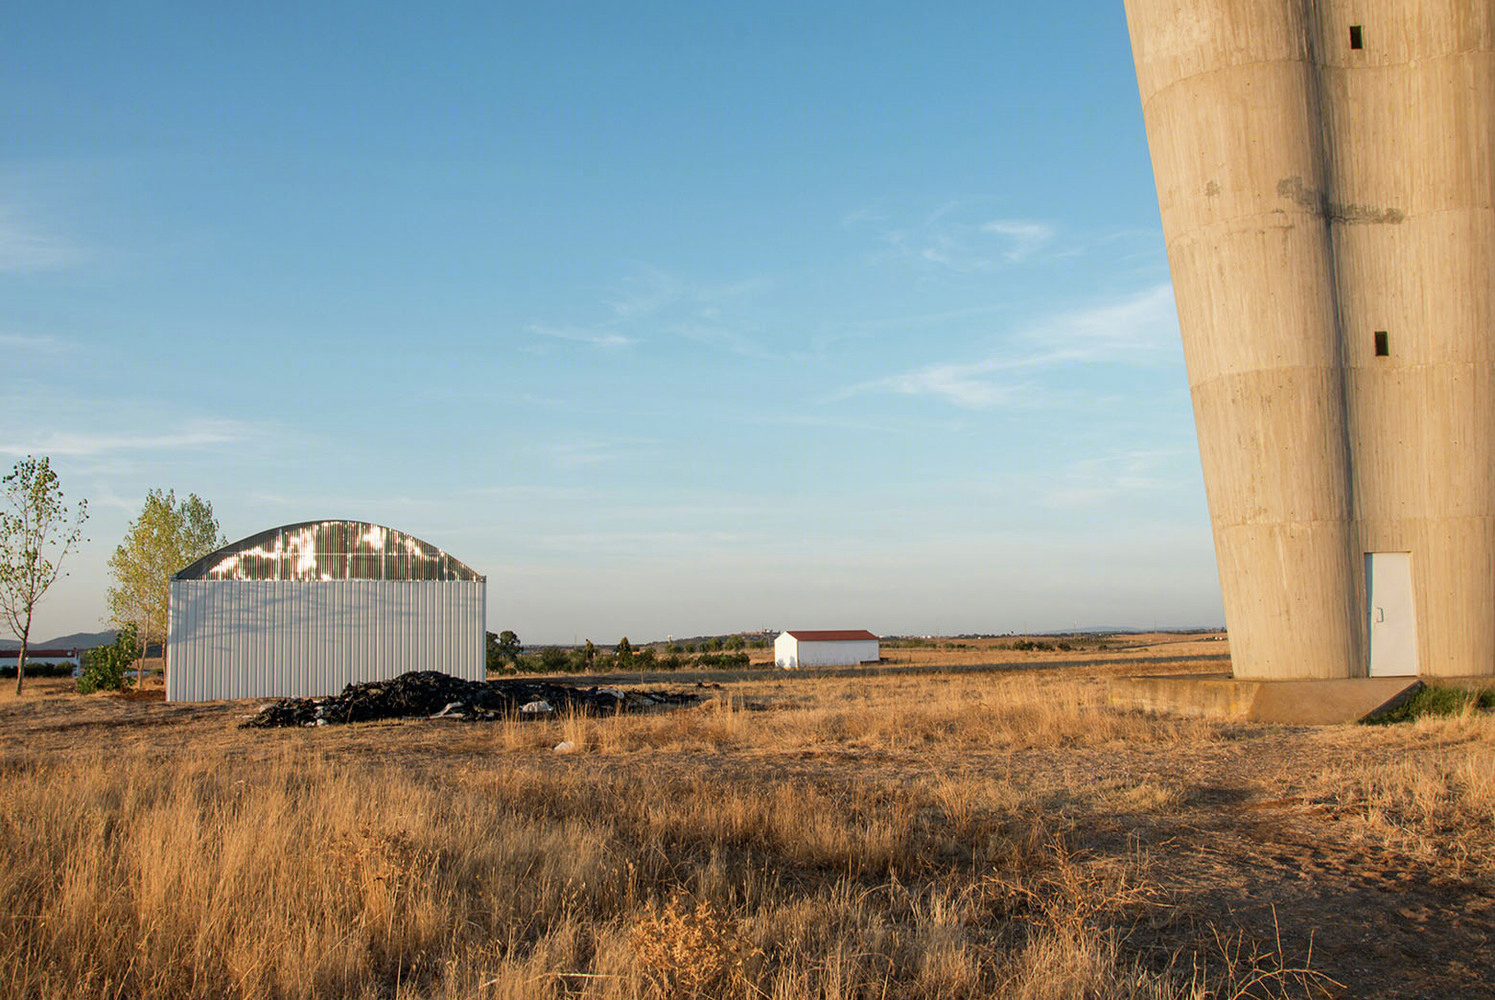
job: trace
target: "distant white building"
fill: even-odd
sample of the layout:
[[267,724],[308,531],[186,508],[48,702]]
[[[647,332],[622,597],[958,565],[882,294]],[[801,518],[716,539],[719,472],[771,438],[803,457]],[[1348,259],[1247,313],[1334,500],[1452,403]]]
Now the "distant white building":
[[790,630],[779,634],[774,645],[776,666],[785,669],[808,667],[841,666],[878,662],[880,658],[879,638],[867,630]]
[[[76,667],[81,665],[86,650],[75,648],[60,649],[56,648],[30,648],[27,652],[27,664],[46,664],[51,665],[66,663]],[[0,650],[0,668],[9,668],[13,673],[15,665],[19,658],[19,647],[15,648]]]

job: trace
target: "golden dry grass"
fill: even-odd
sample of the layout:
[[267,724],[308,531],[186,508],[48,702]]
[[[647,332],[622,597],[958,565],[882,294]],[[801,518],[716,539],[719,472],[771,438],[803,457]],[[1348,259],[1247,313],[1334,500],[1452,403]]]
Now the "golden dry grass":
[[[1099,636],[1008,636],[997,638],[963,639],[940,638],[923,641],[890,640],[882,644],[883,660],[888,663],[920,666],[953,667],[972,665],[1039,666],[1060,662],[1105,660],[1144,664],[1163,658],[1173,661],[1192,659],[1226,663],[1215,668],[1228,673],[1228,646],[1223,633],[1146,633]],[[1013,645],[1025,639],[1052,647],[1062,643],[1073,647],[1067,651],[1056,648],[1033,650],[1016,649]]]
[[994,986],[1026,944],[1025,924],[1001,920],[1015,885],[1047,864],[1036,816],[1013,814],[987,824],[983,873],[906,887],[903,878],[927,879],[947,852],[943,832],[917,818],[942,806],[926,787],[819,790],[773,780],[710,791],[676,779],[499,769],[440,777],[341,764],[322,756],[285,753],[262,763],[89,759],[10,772],[0,825],[14,858],[0,883],[0,959],[10,996],[554,996],[576,988],[599,996],[676,995],[742,996],[832,993],[904,979],[918,996]]
[[1396,735],[1412,752],[1391,760],[1377,759],[1356,761],[1320,772],[1317,783],[1319,795],[1353,820],[1352,833],[1359,838],[1386,845],[1456,875],[1490,873],[1495,855],[1495,716],[1468,711],[1451,719],[1425,718],[1404,726]]
[[[1282,848],[1304,824],[1332,822],[1374,852],[1403,849],[1477,879],[1491,875],[1489,767],[1495,732],[1478,717],[1400,729],[1300,732],[1147,716],[1108,709],[1100,675],[1031,672],[863,678],[778,676],[728,686],[700,709],[645,716],[471,725],[422,721],[266,733],[233,729],[238,706],[195,707],[42,696],[0,711],[0,831],[8,858],[0,873],[0,994],[17,997],[864,997],[1179,998],[1320,995],[1340,969],[1306,965],[1313,915],[1279,886],[1271,925],[1233,925],[1211,895],[1241,875],[1232,858]],[[1227,839],[1271,810],[1277,840]],[[1415,746],[1429,752],[1402,770],[1373,766]],[[1259,776],[1238,801],[1228,774]],[[1290,926],[1275,927],[1278,902]]]

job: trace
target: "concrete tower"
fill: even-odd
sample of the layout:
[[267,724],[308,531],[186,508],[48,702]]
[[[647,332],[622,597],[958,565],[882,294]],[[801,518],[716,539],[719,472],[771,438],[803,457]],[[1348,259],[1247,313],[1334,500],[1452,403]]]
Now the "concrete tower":
[[1495,0],[1125,0],[1187,364],[1236,676],[1251,678],[1333,678],[1388,674],[1495,675]]

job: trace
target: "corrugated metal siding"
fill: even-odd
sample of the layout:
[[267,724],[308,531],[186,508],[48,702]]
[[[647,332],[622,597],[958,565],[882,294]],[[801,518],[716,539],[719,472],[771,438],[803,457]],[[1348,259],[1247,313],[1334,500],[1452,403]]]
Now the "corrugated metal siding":
[[170,620],[167,656],[167,700],[184,701],[263,697],[306,697],[336,694],[349,683],[387,679],[411,670],[435,670],[476,681],[485,677],[485,581],[256,581],[175,579],[170,583]]

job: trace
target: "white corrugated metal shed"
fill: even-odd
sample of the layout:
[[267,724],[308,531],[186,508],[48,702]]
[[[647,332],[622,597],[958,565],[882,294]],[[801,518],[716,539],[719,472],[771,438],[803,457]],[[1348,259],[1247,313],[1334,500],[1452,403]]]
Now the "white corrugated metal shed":
[[165,692],[169,701],[270,697],[308,697],[335,694],[348,684],[387,679],[411,670],[435,670],[475,681],[485,677],[486,579],[432,545],[399,531],[362,521],[317,521],[271,529],[222,548],[175,574],[171,580]]
[[806,667],[856,665],[862,663],[880,661],[879,637],[867,630],[789,630],[780,634],[774,642],[776,666],[786,669]]

